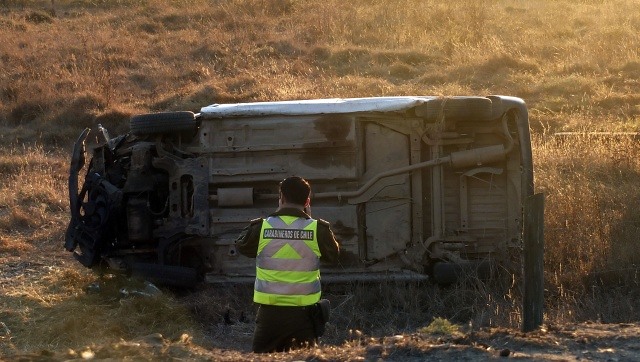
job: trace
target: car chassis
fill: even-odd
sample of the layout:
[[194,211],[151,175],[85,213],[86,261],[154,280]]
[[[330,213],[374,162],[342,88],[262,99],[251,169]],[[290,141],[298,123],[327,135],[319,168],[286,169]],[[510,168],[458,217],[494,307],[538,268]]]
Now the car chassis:
[[[277,206],[278,182],[289,175],[299,175],[311,181],[313,216],[329,221],[342,249],[338,265],[322,265],[323,281],[378,280],[382,278],[419,279],[432,278],[439,283],[453,283],[461,271],[514,266],[522,247],[522,209],[525,198],[533,194],[533,170],[527,108],[520,98],[501,96],[475,97],[384,97],[220,104],[204,107],[198,112],[168,112],[137,115],[130,119],[130,133],[111,138],[102,126],[98,127],[99,143],[92,146],[90,164],[85,165],[85,143],[91,130],[84,129],[74,146],[70,164],[69,191],[71,216],[64,246],[87,268],[101,267],[137,274],[160,283],[189,286],[203,280],[211,283],[253,281],[255,265],[236,251],[234,242],[243,227],[252,219],[270,214]],[[86,166],[85,178],[79,188],[79,172]]]

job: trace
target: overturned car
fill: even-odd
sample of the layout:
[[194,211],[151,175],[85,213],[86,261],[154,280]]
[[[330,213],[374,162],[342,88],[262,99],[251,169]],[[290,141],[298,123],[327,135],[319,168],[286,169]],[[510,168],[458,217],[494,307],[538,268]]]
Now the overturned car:
[[[136,273],[161,283],[187,286],[203,280],[209,282],[251,281],[255,273],[254,261],[237,253],[233,242],[251,219],[269,214],[277,207],[278,183],[287,176],[298,175],[311,181],[313,217],[328,220],[341,245],[341,262],[337,265],[322,265],[323,281],[375,280],[382,278],[421,279],[432,277],[439,283],[450,283],[462,269],[507,265],[522,250],[522,201],[533,193],[533,172],[527,107],[521,99],[503,96],[445,98],[420,96],[308,100],[210,105],[197,112],[167,112],[132,116],[129,133],[112,138],[100,125],[98,134],[101,141],[91,147],[91,161],[85,166],[85,142],[91,130],[86,129],[77,140],[72,155],[69,182],[71,217],[64,245],[83,266]],[[79,172],[86,166],[85,180],[79,180]]]

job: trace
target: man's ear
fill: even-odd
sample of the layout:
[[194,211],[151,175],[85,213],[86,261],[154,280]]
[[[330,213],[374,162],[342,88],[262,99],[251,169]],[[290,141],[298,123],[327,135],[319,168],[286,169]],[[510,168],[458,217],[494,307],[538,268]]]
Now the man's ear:
[[310,200],[311,202],[310,198],[307,198],[304,205],[305,208],[310,206]]

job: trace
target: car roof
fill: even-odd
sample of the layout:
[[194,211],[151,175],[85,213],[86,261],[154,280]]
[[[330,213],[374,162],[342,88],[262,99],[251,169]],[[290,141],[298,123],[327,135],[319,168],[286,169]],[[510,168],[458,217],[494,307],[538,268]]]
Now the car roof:
[[356,113],[367,112],[403,112],[437,98],[430,96],[396,96],[394,97],[341,98],[302,100],[246,103],[224,104],[214,104],[201,108],[200,116],[206,118],[245,117],[275,115],[300,115]]

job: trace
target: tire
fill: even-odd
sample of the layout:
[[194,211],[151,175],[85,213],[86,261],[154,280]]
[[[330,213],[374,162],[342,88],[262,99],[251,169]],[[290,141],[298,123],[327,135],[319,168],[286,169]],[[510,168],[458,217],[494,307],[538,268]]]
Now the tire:
[[163,265],[147,263],[134,263],[131,267],[132,276],[147,280],[159,285],[189,288],[194,287],[198,281],[198,277],[196,269],[192,268],[169,265]]
[[489,98],[481,97],[450,97],[446,98],[440,98],[429,101],[416,109],[416,115],[424,118],[429,122],[437,122],[443,115],[445,120],[452,121],[488,121],[492,119],[492,102]]
[[166,112],[146,114],[133,116],[130,120],[130,130],[132,134],[139,136],[153,134],[173,134],[177,133],[194,134],[197,130],[197,125],[194,113],[189,111],[181,111],[177,112]]
[[497,119],[501,117],[505,111],[503,106],[502,103],[502,99],[498,96],[487,96],[487,98],[491,100],[492,104],[492,117],[493,119]]
[[462,271],[462,267],[458,264],[447,262],[438,262],[434,264],[433,269],[432,276],[435,282],[439,285],[446,286],[455,283]]
[[463,264],[460,264],[452,262],[437,262],[433,265],[432,276],[434,280],[438,285],[445,286],[453,284],[464,278],[472,277],[484,280],[490,279],[492,274],[491,269],[491,263],[484,261],[477,262],[471,262]]

